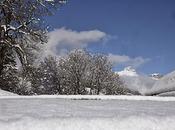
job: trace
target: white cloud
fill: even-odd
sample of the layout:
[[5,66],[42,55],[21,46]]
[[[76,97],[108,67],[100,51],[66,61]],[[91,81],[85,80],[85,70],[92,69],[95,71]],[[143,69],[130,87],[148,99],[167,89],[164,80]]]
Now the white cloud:
[[67,50],[69,50],[77,48],[84,48],[88,46],[88,44],[91,44],[96,42],[105,40],[107,38],[107,34],[103,32],[98,30],[80,31],[76,31],[69,29],[64,28],[60,28],[53,31],[49,32],[48,37],[49,35],[49,40],[47,44],[46,45],[45,51],[45,55],[49,55],[47,54],[54,55],[60,55],[67,52]]
[[[100,41],[101,41],[102,45],[107,41],[110,39],[117,38],[117,37],[107,35],[106,33],[99,30],[98,30],[78,31],[64,28],[58,28],[60,29],[56,29],[53,31],[49,32],[48,37],[49,35],[49,39],[47,44],[45,44],[44,53],[43,55],[42,53],[42,57],[44,57],[48,55],[60,56],[64,55],[69,51],[76,48],[85,48],[90,44],[96,43]],[[124,55],[119,55],[109,54],[108,56],[111,62],[117,65],[117,64],[128,65],[135,67],[138,67],[143,64],[149,61],[149,59],[148,58],[138,57],[132,58],[128,56]]]
[[140,56],[138,57],[132,58],[128,56],[124,55],[115,55],[110,53],[109,55],[108,53],[108,57],[110,61],[114,64],[119,65],[119,64],[122,65],[128,66],[132,66],[136,68],[144,64],[149,61],[151,60],[148,58],[144,58]]

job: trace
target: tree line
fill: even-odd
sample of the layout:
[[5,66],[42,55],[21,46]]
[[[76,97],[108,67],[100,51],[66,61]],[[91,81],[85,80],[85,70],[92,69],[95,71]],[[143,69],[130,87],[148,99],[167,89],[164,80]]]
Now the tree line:
[[[54,57],[50,56],[46,57],[37,67],[34,65],[30,65],[24,70],[19,74],[18,83],[17,82],[14,88],[14,82],[12,86],[9,85],[8,91],[12,91],[19,94],[23,95],[48,94],[56,94],[81,95],[85,94],[94,95],[104,94],[109,95],[117,95],[126,94],[130,91],[125,88],[122,81],[120,80],[119,75],[112,71],[112,65],[108,60],[107,56],[100,54],[90,54],[89,52],[82,50],[76,50],[78,49],[72,51],[67,55],[58,59]],[[13,85],[13,90],[10,89]]]
[[[47,27],[44,23],[43,17],[52,15],[55,10],[65,3],[65,0],[1,0],[0,3],[0,87],[1,89],[16,93],[22,95],[47,94],[124,94],[130,91],[123,87],[123,83],[121,82],[119,76],[112,71],[112,64],[108,60],[106,56],[101,54],[90,54],[89,52],[81,50],[75,50],[71,52],[65,57],[58,60],[51,56],[46,57],[38,66],[34,65],[34,62],[37,57],[36,53],[40,51],[40,43],[47,43]],[[20,61],[23,66],[20,70],[16,61]]]

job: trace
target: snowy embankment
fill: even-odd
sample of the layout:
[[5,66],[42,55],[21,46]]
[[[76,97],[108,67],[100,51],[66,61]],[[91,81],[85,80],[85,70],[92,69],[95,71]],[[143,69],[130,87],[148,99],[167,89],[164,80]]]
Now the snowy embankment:
[[128,100],[133,101],[131,100],[140,101],[163,101],[161,102],[166,101],[174,101],[175,103],[175,97],[167,97],[151,96],[135,96],[119,95],[45,95],[29,96],[19,96],[18,94],[18,96],[11,94],[13,95],[1,96],[0,95],[0,99],[62,99],[79,100]]
[[24,118],[16,121],[6,122],[0,122],[1,130],[175,130],[174,117],[165,118],[147,117],[146,116],[142,117],[136,116],[132,116],[134,117],[122,118],[98,118],[94,119],[80,118],[58,118],[44,119]]
[[5,91],[0,89],[0,96],[16,96],[18,95],[7,91]]
[[174,122],[175,118],[175,98],[171,97],[154,97],[132,96],[5,96],[0,98],[0,130],[166,130],[175,130],[175,126]]

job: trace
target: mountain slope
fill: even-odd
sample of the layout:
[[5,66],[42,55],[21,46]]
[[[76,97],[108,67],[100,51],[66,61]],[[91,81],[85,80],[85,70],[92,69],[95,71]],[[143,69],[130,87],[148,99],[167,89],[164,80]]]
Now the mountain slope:
[[170,73],[161,78],[161,79],[154,84],[150,92],[150,94],[155,95],[159,94],[163,95],[160,93],[166,93],[167,96],[168,92],[170,92],[172,96],[172,92],[175,91],[175,71],[174,71]]
[[157,80],[155,80],[148,76],[137,73],[136,70],[131,67],[126,67],[123,71],[117,72],[119,75],[122,81],[124,82],[125,86],[126,87],[131,90],[136,91],[143,95],[145,95],[145,93],[147,93],[152,87],[156,81]]

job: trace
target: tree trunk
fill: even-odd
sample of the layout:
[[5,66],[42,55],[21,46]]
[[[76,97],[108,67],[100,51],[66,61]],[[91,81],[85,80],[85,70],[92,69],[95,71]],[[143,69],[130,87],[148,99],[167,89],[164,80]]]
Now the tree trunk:
[[4,68],[4,62],[3,64],[4,60],[4,49],[6,48],[2,47],[1,46],[0,53],[0,77],[2,74],[2,72]]

